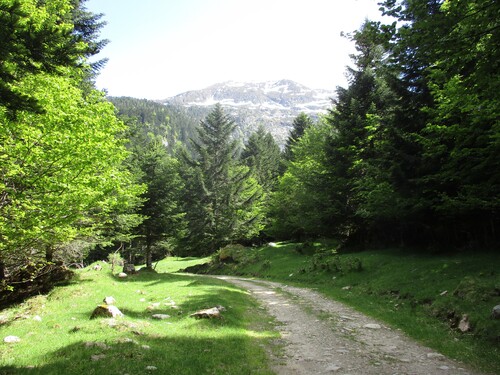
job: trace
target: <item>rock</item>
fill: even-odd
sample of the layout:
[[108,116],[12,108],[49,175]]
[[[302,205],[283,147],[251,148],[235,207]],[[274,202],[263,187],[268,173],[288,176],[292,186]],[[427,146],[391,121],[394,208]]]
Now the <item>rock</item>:
[[433,352],[431,353],[427,353],[427,355],[426,355],[428,359],[442,359],[445,357],[442,354]]
[[344,290],[350,290],[353,288],[350,286],[345,286],[340,289]]
[[364,328],[373,329],[379,329],[383,328],[378,324],[372,323],[368,324],[366,324],[365,323]]
[[134,264],[129,263],[125,263],[123,267],[123,273],[132,274],[136,273],[136,270]]
[[122,272],[121,271],[118,275],[119,278],[126,278],[128,275],[126,273]]
[[440,295],[441,296],[445,296],[448,292],[446,289],[445,291],[441,292]]
[[158,303],[153,303],[146,307],[147,310],[153,310],[159,308],[161,304],[157,302]]
[[464,314],[461,319],[458,325],[458,329],[462,332],[467,332],[471,331],[471,326],[468,315],[466,314]]
[[331,365],[329,366],[325,369],[327,373],[328,372],[335,372],[341,369],[341,367],[336,365]]
[[92,355],[91,358],[92,361],[98,361],[107,357],[106,356],[105,354],[95,354],[97,355]]
[[116,301],[112,296],[108,296],[104,298],[103,301],[106,305],[113,305]]
[[162,320],[170,318],[170,315],[164,314],[154,314],[151,316],[153,319]]
[[38,315],[37,315],[33,317],[33,320],[40,322],[42,321],[42,318]]
[[142,345],[141,348],[145,350],[149,350],[152,348],[148,345]]
[[8,336],[4,338],[4,342],[7,343],[17,343],[21,341],[21,339],[19,337],[15,336]]
[[500,319],[500,305],[496,305],[493,309],[491,314],[491,318],[494,319]]
[[221,317],[220,312],[225,310],[225,308],[221,306],[217,306],[212,308],[201,310],[200,310],[190,315],[192,317],[198,318],[198,319],[202,318],[206,318],[210,319],[215,318],[219,318]]
[[446,366],[440,366],[439,369],[442,370],[446,371],[450,369],[450,367]]
[[92,319],[100,317],[108,317],[112,318],[121,317],[123,316],[123,314],[116,306],[103,304],[96,307],[91,316],[90,319]]
[[147,366],[146,369],[148,371],[153,371],[157,370],[157,367],[155,366]]
[[92,269],[96,271],[100,271],[102,270],[102,266],[98,264],[92,267]]

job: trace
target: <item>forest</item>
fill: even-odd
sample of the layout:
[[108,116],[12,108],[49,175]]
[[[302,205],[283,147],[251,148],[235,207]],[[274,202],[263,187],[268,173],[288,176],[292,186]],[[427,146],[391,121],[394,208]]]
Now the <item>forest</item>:
[[219,104],[198,125],[178,111],[156,103],[128,98],[109,98],[95,88],[95,78],[106,61],[94,59],[108,42],[99,36],[104,23],[103,15],[87,12],[83,0],[0,0],[0,302],[38,291],[65,276],[64,267],[85,265],[95,260],[120,258],[152,268],[154,261],[169,255],[188,256],[210,255],[227,244],[259,244],[274,240],[304,240],[314,238],[334,238],[350,249],[391,246],[406,248],[436,248],[475,251],[498,248],[500,225],[500,4],[494,0],[385,0],[380,3],[382,13],[394,21],[387,24],[368,20],[357,30],[346,35],[357,47],[347,71],[349,86],[338,88],[328,113],[316,121],[303,114],[296,118],[284,149],[262,127],[245,142],[234,137],[235,123]]

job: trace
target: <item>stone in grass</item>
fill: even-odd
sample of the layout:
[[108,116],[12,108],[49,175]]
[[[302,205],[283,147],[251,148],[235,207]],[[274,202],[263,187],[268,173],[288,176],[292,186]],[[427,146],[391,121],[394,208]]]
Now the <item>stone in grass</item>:
[[22,340],[19,337],[15,336],[10,335],[12,336],[8,336],[4,338],[4,342],[7,343],[17,343],[21,341]]
[[128,275],[126,273],[122,272],[121,271],[118,275],[119,278],[126,278]]
[[373,329],[381,329],[382,327],[378,324],[372,323],[368,323],[370,324],[366,324],[365,323],[364,328]]
[[105,354],[94,354],[96,355],[92,355],[91,358],[92,361],[98,361],[103,359],[107,357],[106,356]]
[[157,367],[155,366],[147,366],[146,369],[148,371],[153,371],[157,370]]
[[461,319],[459,323],[458,328],[461,332],[465,333],[466,332],[470,332],[472,329],[471,324],[469,320],[469,318],[467,314],[464,314]]
[[493,309],[491,314],[491,318],[494,319],[500,319],[500,305],[496,305]]
[[108,317],[112,318],[121,317],[123,316],[123,314],[116,306],[104,304],[101,304],[95,308],[90,318],[90,319],[94,319],[100,317]]
[[222,306],[217,306],[212,308],[201,310],[200,310],[190,315],[192,317],[194,317],[198,319],[205,318],[211,319],[214,318],[221,318],[220,312],[225,310],[226,309]]
[[162,320],[170,318],[170,315],[164,314],[154,314],[150,317],[152,317],[152,319]]
[[103,300],[104,304],[109,305],[114,305],[116,301],[114,298],[115,297],[110,296],[106,296]]

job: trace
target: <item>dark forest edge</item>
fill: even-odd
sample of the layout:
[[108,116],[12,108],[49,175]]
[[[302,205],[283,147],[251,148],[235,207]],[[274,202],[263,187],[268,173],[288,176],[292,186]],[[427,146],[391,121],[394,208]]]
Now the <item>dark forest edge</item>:
[[95,89],[93,80],[104,62],[89,62],[107,43],[99,39],[103,16],[89,13],[81,0],[58,0],[45,3],[32,0],[4,0],[0,5],[0,19],[5,42],[0,47],[0,273],[2,301],[17,298],[16,291],[42,277],[51,265],[63,271],[67,266],[87,264],[98,259],[120,260],[152,266],[154,261],[169,255],[193,256],[208,255],[231,243],[257,244],[275,240],[302,240],[322,237],[335,238],[346,249],[395,246],[403,248],[478,250],[499,248],[500,213],[500,173],[499,4],[495,1],[383,1],[380,10],[396,21],[386,24],[369,21],[348,36],[356,45],[347,88],[339,88],[328,114],[314,122],[305,113],[296,118],[283,151],[262,127],[246,140],[234,139],[235,124],[219,104],[197,125],[181,111],[154,103],[127,98],[107,98]]

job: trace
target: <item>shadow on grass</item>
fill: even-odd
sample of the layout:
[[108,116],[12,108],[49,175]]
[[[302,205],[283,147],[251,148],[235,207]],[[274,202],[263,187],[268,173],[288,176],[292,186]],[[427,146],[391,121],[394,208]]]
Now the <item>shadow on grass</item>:
[[[36,374],[45,375],[116,374],[142,374],[151,371],[158,374],[200,374],[204,373],[217,374],[272,374],[267,369],[267,362],[265,354],[261,346],[265,338],[251,340],[243,335],[229,335],[215,338],[191,337],[187,335],[182,337],[155,337],[156,335],[145,335],[120,339],[110,342],[106,342],[104,346],[89,345],[83,342],[78,342],[46,355],[45,360],[46,364],[32,368],[10,366],[0,368],[0,374],[5,375]],[[148,366],[155,366],[148,370]]]

